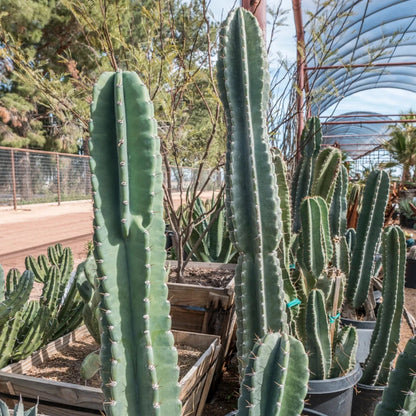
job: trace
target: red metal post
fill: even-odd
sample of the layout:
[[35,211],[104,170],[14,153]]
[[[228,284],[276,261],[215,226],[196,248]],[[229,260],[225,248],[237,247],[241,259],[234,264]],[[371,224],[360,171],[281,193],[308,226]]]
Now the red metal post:
[[14,150],[11,150],[11,162],[12,178],[12,182],[13,202],[14,210],[17,210],[17,204],[16,185],[15,167],[14,156]]
[[267,1],[265,0],[242,0],[242,7],[252,12],[257,19],[262,30],[264,38],[266,37],[267,15],[267,7],[266,9]]
[[292,0],[292,4],[296,29],[297,47],[297,91],[296,108],[298,120],[297,142],[296,151],[296,158],[298,162],[300,158],[300,139],[304,126],[304,116],[303,112],[304,106],[305,75],[305,66],[306,56],[303,24],[301,10],[301,0]]

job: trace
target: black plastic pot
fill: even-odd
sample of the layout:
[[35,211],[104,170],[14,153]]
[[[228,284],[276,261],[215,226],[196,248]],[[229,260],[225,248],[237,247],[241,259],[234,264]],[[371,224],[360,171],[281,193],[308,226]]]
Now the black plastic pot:
[[361,321],[341,318],[341,322],[344,326],[348,325],[352,325],[357,329],[358,341],[357,354],[356,356],[357,362],[361,364],[364,363],[369,353],[371,337],[375,327],[376,321]]
[[309,380],[309,386],[308,393],[305,401],[310,409],[332,416],[351,416],[353,393],[354,386],[361,377],[362,373],[361,367],[357,365],[354,370],[342,377],[323,380]]
[[302,416],[330,416],[325,414],[311,409],[305,408],[304,409],[302,412]]
[[373,386],[358,384],[356,390],[354,391],[353,404],[351,416],[373,416],[375,409],[377,405],[381,400],[382,396],[385,386]]
[[416,288],[416,260],[407,258],[406,263],[405,285],[405,287],[410,288]]
[[[302,412],[302,416],[329,416],[331,415],[326,415],[320,412],[310,409],[304,408],[304,410]],[[237,415],[237,411],[234,411],[229,413],[225,416],[233,416]]]

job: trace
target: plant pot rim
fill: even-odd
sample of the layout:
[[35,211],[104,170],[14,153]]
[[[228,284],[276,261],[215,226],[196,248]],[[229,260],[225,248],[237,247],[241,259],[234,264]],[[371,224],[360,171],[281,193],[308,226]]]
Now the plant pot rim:
[[357,320],[345,318],[341,317],[341,323],[344,325],[351,325],[358,329],[374,329],[376,324],[376,320],[369,321]]
[[315,394],[329,394],[344,391],[348,389],[353,387],[360,380],[362,373],[361,365],[357,364],[354,369],[345,375],[341,377],[334,378],[322,380],[309,380],[308,387],[308,394],[314,395]]
[[369,385],[365,384],[357,383],[357,389],[360,390],[377,391],[384,391],[387,386],[387,385],[378,386],[374,385]]

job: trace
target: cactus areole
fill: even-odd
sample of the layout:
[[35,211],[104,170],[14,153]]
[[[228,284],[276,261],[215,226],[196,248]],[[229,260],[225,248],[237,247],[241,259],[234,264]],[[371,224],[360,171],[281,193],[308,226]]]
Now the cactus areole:
[[93,94],[90,147],[92,180],[94,200],[94,238],[100,296],[101,342],[101,367],[102,387],[105,397],[104,409],[107,415],[126,415],[145,416],[160,415],[179,416],[181,409],[179,394],[177,355],[171,331],[170,305],[167,299],[167,292],[165,264],[165,243],[162,198],[162,174],[160,148],[153,108],[147,89],[136,74],[131,72],[103,73],[95,86]]

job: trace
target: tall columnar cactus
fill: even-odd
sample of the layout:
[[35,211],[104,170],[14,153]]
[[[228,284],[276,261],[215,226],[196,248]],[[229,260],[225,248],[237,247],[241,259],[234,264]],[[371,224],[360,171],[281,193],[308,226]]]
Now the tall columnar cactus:
[[400,326],[404,303],[404,281],[406,254],[405,236],[402,230],[397,226],[390,226],[384,230],[382,238],[383,286],[382,294],[383,302],[380,306],[377,316],[376,325],[371,339],[370,352],[364,365],[362,378],[359,382],[369,385],[386,385],[391,368],[392,362],[395,356],[400,338]]
[[383,393],[382,400],[377,406],[375,410],[374,416],[389,416],[399,414],[411,416],[416,414],[416,338],[412,338],[407,343],[403,352],[398,356],[394,370],[390,374],[387,387]]
[[288,303],[297,297],[295,288],[290,276],[291,255],[292,237],[292,225],[289,188],[287,180],[287,166],[280,153],[277,149],[273,149],[273,161],[277,180],[278,190],[278,195],[280,200],[280,204],[282,219],[282,226],[283,234],[278,249],[278,254],[281,267],[284,285],[284,289]]
[[344,236],[347,230],[347,201],[346,197],[348,188],[348,174],[347,170],[344,165],[341,165],[339,173],[336,181],[334,193],[330,207],[330,219],[331,233],[333,237],[337,236],[339,237]]
[[315,162],[320,150],[322,142],[322,131],[320,122],[318,117],[312,117],[307,122],[301,136],[300,142],[301,152],[302,156],[296,169],[292,183],[292,191],[291,195],[293,220],[293,231],[298,233],[300,226],[300,215],[299,211],[301,202],[306,196],[310,195],[312,185]]
[[272,416],[296,416],[300,414],[304,406],[303,399],[307,391],[308,369],[308,360],[301,342],[283,333],[271,333],[266,335],[255,344],[247,366],[242,384],[241,395],[239,399],[239,407],[238,416],[253,416],[257,415]]
[[375,170],[367,177],[363,198],[362,207],[358,222],[356,233],[356,240],[352,254],[351,260],[350,271],[346,293],[346,298],[353,308],[358,309],[364,302],[367,296],[374,267],[374,258],[384,222],[384,212],[386,207],[389,190],[389,179],[386,172],[379,170]]
[[94,197],[94,229],[95,253],[98,269],[102,334],[101,341],[102,386],[105,397],[105,411],[107,415],[180,415],[177,356],[171,329],[170,306],[167,300],[166,272],[164,265],[166,259],[162,198],[162,176],[160,148],[153,108],[146,87],[135,73],[120,71],[116,73],[104,73],[95,85],[93,94],[90,149],[93,193]]
[[227,206],[228,224],[239,255],[235,276],[237,319],[237,344],[243,367],[248,363],[248,359],[256,338],[261,338],[269,331],[279,331],[287,328],[282,277],[277,252],[282,233],[281,216],[277,185],[269,147],[266,120],[266,113],[269,90],[269,78],[261,31],[253,15],[240,8],[230,13],[221,31],[218,64],[218,81],[226,118],[228,135],[226,168]]

